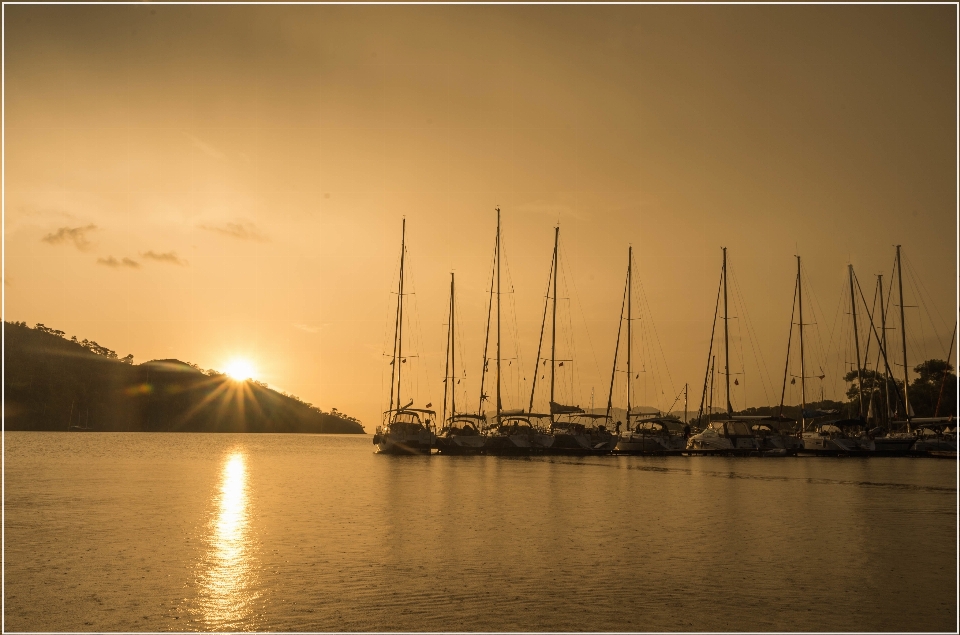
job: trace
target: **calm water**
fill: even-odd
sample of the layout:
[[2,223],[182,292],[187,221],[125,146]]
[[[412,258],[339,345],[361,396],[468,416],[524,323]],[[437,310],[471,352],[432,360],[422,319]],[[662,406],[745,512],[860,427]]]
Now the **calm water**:
[[374,455],[370,436],[7,433],[5,455],[5,629],[14,631],[275,630],[957,630],[956,461],[905,459],[770,459],[598,457],[591,458],[395,457]]

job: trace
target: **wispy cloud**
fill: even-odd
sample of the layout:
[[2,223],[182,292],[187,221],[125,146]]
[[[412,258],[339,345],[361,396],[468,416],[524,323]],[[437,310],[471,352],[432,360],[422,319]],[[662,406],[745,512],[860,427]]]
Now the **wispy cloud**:
[[541,200],[537,200],[518,205],[515,210],[520,213],[550,217],[559,221],[562,217],[578,219],[583,219],[585,215],[566,204],[555,203]]
[[89,248],[90,244],[86,234],[99,228],[93,224],[79,227],[62,227],[55,231],[44,236],[41,240],[50,244],[58,244],[72,242],[79,250],[84,251]]
[[253,240],[262,242],[266,242],[268,239],[253,223],[245,222],[229,222],[217,225],[199,225],[200,229],[243,240]]
[[107,258],[98,258],[97,263],[108,267],[115,268],[125,267],[136,269],[142,267],[139,263],[129,258],[125,257],[120,260],[117,259],[112,256],[108,256]]
[[159,262],[182,266],[186,266],[188,264],[186,260],[182,259],[176,255],[176,253],[172,251],[168,252],[158,253],[151,250],[141,254],[142,258]]
[[191,142],[194,146],[209,156],[218,159],[223,159],[225,154],[213,146],[205,142],[197,137],[186,132],[182,132]]
[[303,324],[294,324],[294,327],[305,332],[313,334],[317,333],[321,330],[322,326],[311,326]]

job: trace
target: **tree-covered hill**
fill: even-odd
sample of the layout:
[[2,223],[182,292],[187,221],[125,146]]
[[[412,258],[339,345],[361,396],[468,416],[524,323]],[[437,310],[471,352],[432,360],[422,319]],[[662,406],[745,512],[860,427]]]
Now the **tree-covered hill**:
[[156,360],[134,365],[132,355],[120,359],[113,351],[88,340],[65,339],[63,332],[40,325],[32,329],[21,323],[4,322],[5,396],[4,426],[6,430],[68,430],[71,426],[86,427],[99,431],[279,432],[318,433],[364,433],[359,421],[337,412],[327,413],[294,397],[276,392],[260,382],[250,381],[239,382],[215,371],[202,371],[193,365],[176,360]]

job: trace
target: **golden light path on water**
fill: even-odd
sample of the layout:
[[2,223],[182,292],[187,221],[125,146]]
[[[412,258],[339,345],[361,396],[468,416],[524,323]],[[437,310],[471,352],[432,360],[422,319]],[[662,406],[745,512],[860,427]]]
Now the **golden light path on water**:
[[220,485],[216,498],[217,513],[211,522],[208,540],[208,550],[202,562],[200,597],[200,610],[202,618],[213,630],[221,630],[252,626],[253,603],[260,594],[253,591],[256,575],[252,541],[249,532],[248,488],[245,455],[240,451],[232,451],[226,458],[221,472]]

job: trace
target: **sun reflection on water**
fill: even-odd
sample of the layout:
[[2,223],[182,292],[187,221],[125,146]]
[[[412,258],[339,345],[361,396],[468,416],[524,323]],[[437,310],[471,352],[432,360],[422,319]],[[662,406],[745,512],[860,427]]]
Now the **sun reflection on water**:
[[253,602],[260,596],[254,590],[256,579],[254,564],[253,544],[249,532],[248,488],[245,456],[241,451],[236,451],[227,456],[221,472],[220,486],[215,498],[216,513],[210,524],[207,542],[208,550],[201,564],[200,581],[200,607],[203,620],[215,630],[252,627]]

